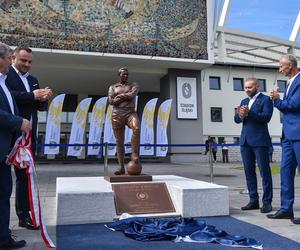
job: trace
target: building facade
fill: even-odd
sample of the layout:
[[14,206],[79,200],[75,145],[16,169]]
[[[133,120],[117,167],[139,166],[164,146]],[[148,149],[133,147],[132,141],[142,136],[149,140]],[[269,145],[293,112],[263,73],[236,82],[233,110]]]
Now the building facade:
[[[12,46],[28,46],[34,49],[34,58],[32,74],[38,77],[41,86],[49,86],[54,89],[55,94],[66,93],[62,120],[61,143],[68,143],[72,119],[78,103],[85,97],[93,97],[92,106],[97,99],[107,95],[108,87],[117,81],[117,70],[124,66],[128,67],[130,81],[140,82],[138,112],[140,116],[146,102],[155,97],[159,98],[158,104],[169,97],[173,100],[168,130],[169,144],[203,144],[209,135],[215,138],[220,144],[225,138],[227,143],[238,143],[241,126],[234,123],[233,118],[236,108],[245,96],[243,85],[246,78],[254,76],[259,79],[262,93],[267,94],[277,85],[283,93],[287,79],[278,73],[277,62],[280,56],[290,52],[300,59],[300,45],[296,43],[256,34],[227,29],[214,25],[213,7],[211,1],[201,0],[190,1],[180,0],[157,1],[147,0],[140,1],[132,0],[104,1],[56,1],[2,1],[0,16],[0,40]],[[204,147],[169,147],[170,161],[192,161],[207,160],[203,155]],[[195,82],[193,101],[193,116],[185,116],[179,112],[192,108],[179,103],[179,79],[186,79]],[[269,128],[272,140],[275,144],[280,141],[281,132],[280,113],[275,109]],[[39,143],[44,144],[45,127],[47,112],[40,112],[39,117]],[[66,159],[66,148],[61,148],[60,154],[52,158]],[[232,160],[239,160],[238,147],[233,147],[236,153],[232,156]],[[40,158],[46,158],[41,147],[38,152]]]

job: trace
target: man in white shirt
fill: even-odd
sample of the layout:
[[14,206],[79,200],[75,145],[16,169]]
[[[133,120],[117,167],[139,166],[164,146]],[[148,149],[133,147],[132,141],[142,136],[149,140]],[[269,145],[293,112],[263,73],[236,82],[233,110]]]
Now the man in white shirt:
[[269,162],[269,155],[268,153],[271,142],[268,128],[268,124],[271,119],[273,112],[273,104],[269,97],[259,92],[259,83],[257,79],[252,77],[245,80],[245,91],[248,97],[242,100],[237,109],[237,112],[234,117],[235,123],[243,123],[240,141],[240,147],[249,195],[249,203],[241,208],[243,210],[259,209],[259,196],[257,190],[256,161],[262,177],[263,195],[262,199],[263,205],[260,210],[263,213],[267,213],[271,211],[272,207],[271,205],[273,196],[272,177]]
[[11,56],[12,52],[9,46],[3,43],[0,43],[0,142],[1,140],[0,149],[0,249],[14,249],[24,247],[27,243],[23,240],[17,241],[11,236],[11,232],[9,228],[10,214],[10,199],[12,191],[12,184],[11,167],[6,164],[6,158],[14,143],[17,136],[19,135],[20,131],[27,131],[31,130],[31,126],[28,120],[18,116],[18,111],[14,99],[5,84],[6,74],[8,73],[8,69],[11,62]]
[[270,96],[274,103],[274,105],[282,114],[282,139],[281,137],[282,154],[280,167],[281,189],[281,207],[276,213],[268,216],[271,219],[291,219],[294,224],[300,224],[300,218],[294,218],[293,207],[295,195],[294,181],[297,165],[300,165],[300,73],[297,67],[297,59],[292,55],[285,55],[280,58],[279,65],[279,72],[285,76],[289,77],[289,84],[282,100],[277,89],[271,91]]
[[[48,103],[47,101],[52,95],[52,90],[48,87],[40,89],[38,81],[35,77],[29,74],[32,63],[32,49],[25,47],[17,47],[14,51],[12,58],[12,64],[7,75],[6,83],[15,99],[21,116],[31,121],[32,123],[32,146],[31,148],[34,155],[36,151],[37,126],[38,122],[37,115],[37,111],[46,111],[48,107]],[[28,189],[28,181],[25,169],[21,170],[15,167],[16,181],[16,210],[19,220],[19,226],[29,229],[36,229],[32,222],[29,211],[30,211]]]

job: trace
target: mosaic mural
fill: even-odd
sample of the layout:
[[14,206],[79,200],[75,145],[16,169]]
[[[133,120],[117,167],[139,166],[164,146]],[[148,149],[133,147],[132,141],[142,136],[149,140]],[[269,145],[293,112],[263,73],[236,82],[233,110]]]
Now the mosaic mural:
[[38,48],[46,48],[70,50],[126,54],[174,57],[179,58],[208,59],[207,50],[207,21],[206,0],[91,0],[87,1],[79,0],[0,0],[0,29],[1,41],[13,46],[22,45]]

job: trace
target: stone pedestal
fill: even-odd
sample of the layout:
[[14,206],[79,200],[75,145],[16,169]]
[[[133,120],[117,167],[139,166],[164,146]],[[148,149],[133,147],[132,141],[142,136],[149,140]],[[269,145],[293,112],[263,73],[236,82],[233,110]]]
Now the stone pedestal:
[[114,202],[114,195],[110,183],[104,180],[103,177],[72,177],[70,178],[57,178],[56,185],[56,189],[57,225],[72,224],[80,224],[95,223],[111,221],[116,216]]
[[155,181],[162,181],[166,180],[166,183],[174,205],[176,210],[181,216],[186,217],[213,216],[229,215],[229,198],[228,187],[210,183],[177,176],[167,175],[169,176],[156,176]]
[[[111,221],[117,217],[115,209],[114,198],[114,194],[111,187],[111,184],[102,177],[73,177],[69,178],[57,178],[56,198],[57,202],[57,225],[72,224],[80,224],[106,222]],[[176,213],[164,214],[156,214],[138,215],[141,216],[177,216],[192,217],[229,215],[229,196],[227,187],[173,175],[157,175],[153,177],[153,182],[165,182],[176,210]]]

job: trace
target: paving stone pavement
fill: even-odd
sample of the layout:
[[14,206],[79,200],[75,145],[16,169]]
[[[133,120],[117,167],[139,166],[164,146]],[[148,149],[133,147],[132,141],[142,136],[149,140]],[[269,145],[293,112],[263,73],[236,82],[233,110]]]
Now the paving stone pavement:
[[[248,202],[248,195],[246,191],[244,172],[237,168],[242,166],[241,163],[231,163],[227,164],[219,163],[214,163],[213,169],[214,177],[214,183],[228,186],[230,199],[230,215],[236,218],[259,226],[300,243],[300,225],[294,225],[290,220],[271,220],[266,218],[265,214],[261,214],[259,210],[245,211],[241,211],[240,207],[244,205]],[[56,214],[56,201],[55,197],[56,185],[56,177],[76,177],[103,176],[104,170],[103,163],[78,163],[66,164],[50,162],[46,164],[37,164],[37,169],[39,184],[39,188],[44,211],[45,220],[49,234],[54,241],[56,240],[55,218]],[[148,162],[143,164],[143,172],[149,174],[155,175],[172,174],[199,180],[210,182],[210,171],[209,164],[205,163],[193,164],[176,164],[166,163]],[[14,207],[15,202],[14,190],[11,200],[11,227],[13,234],[18,236],[18,239],[25,239],[28,243],[24,250],[38,250],[47,249],[44,245],[40,236],[39,231],[33,231],[18,227],[18,222]],[[280,207],[280,180],[279,175],[273,175],[273,184],[274,190],[273,207],[275,211]],[[295,177],[295,193],[296,197],[294,207],[295,216],[300,218],[300,177]],[[109,163],[109,171],[114,171],[118,166],[114,163]],[[258,173],[259,194],[262,194],[260,175]]]

